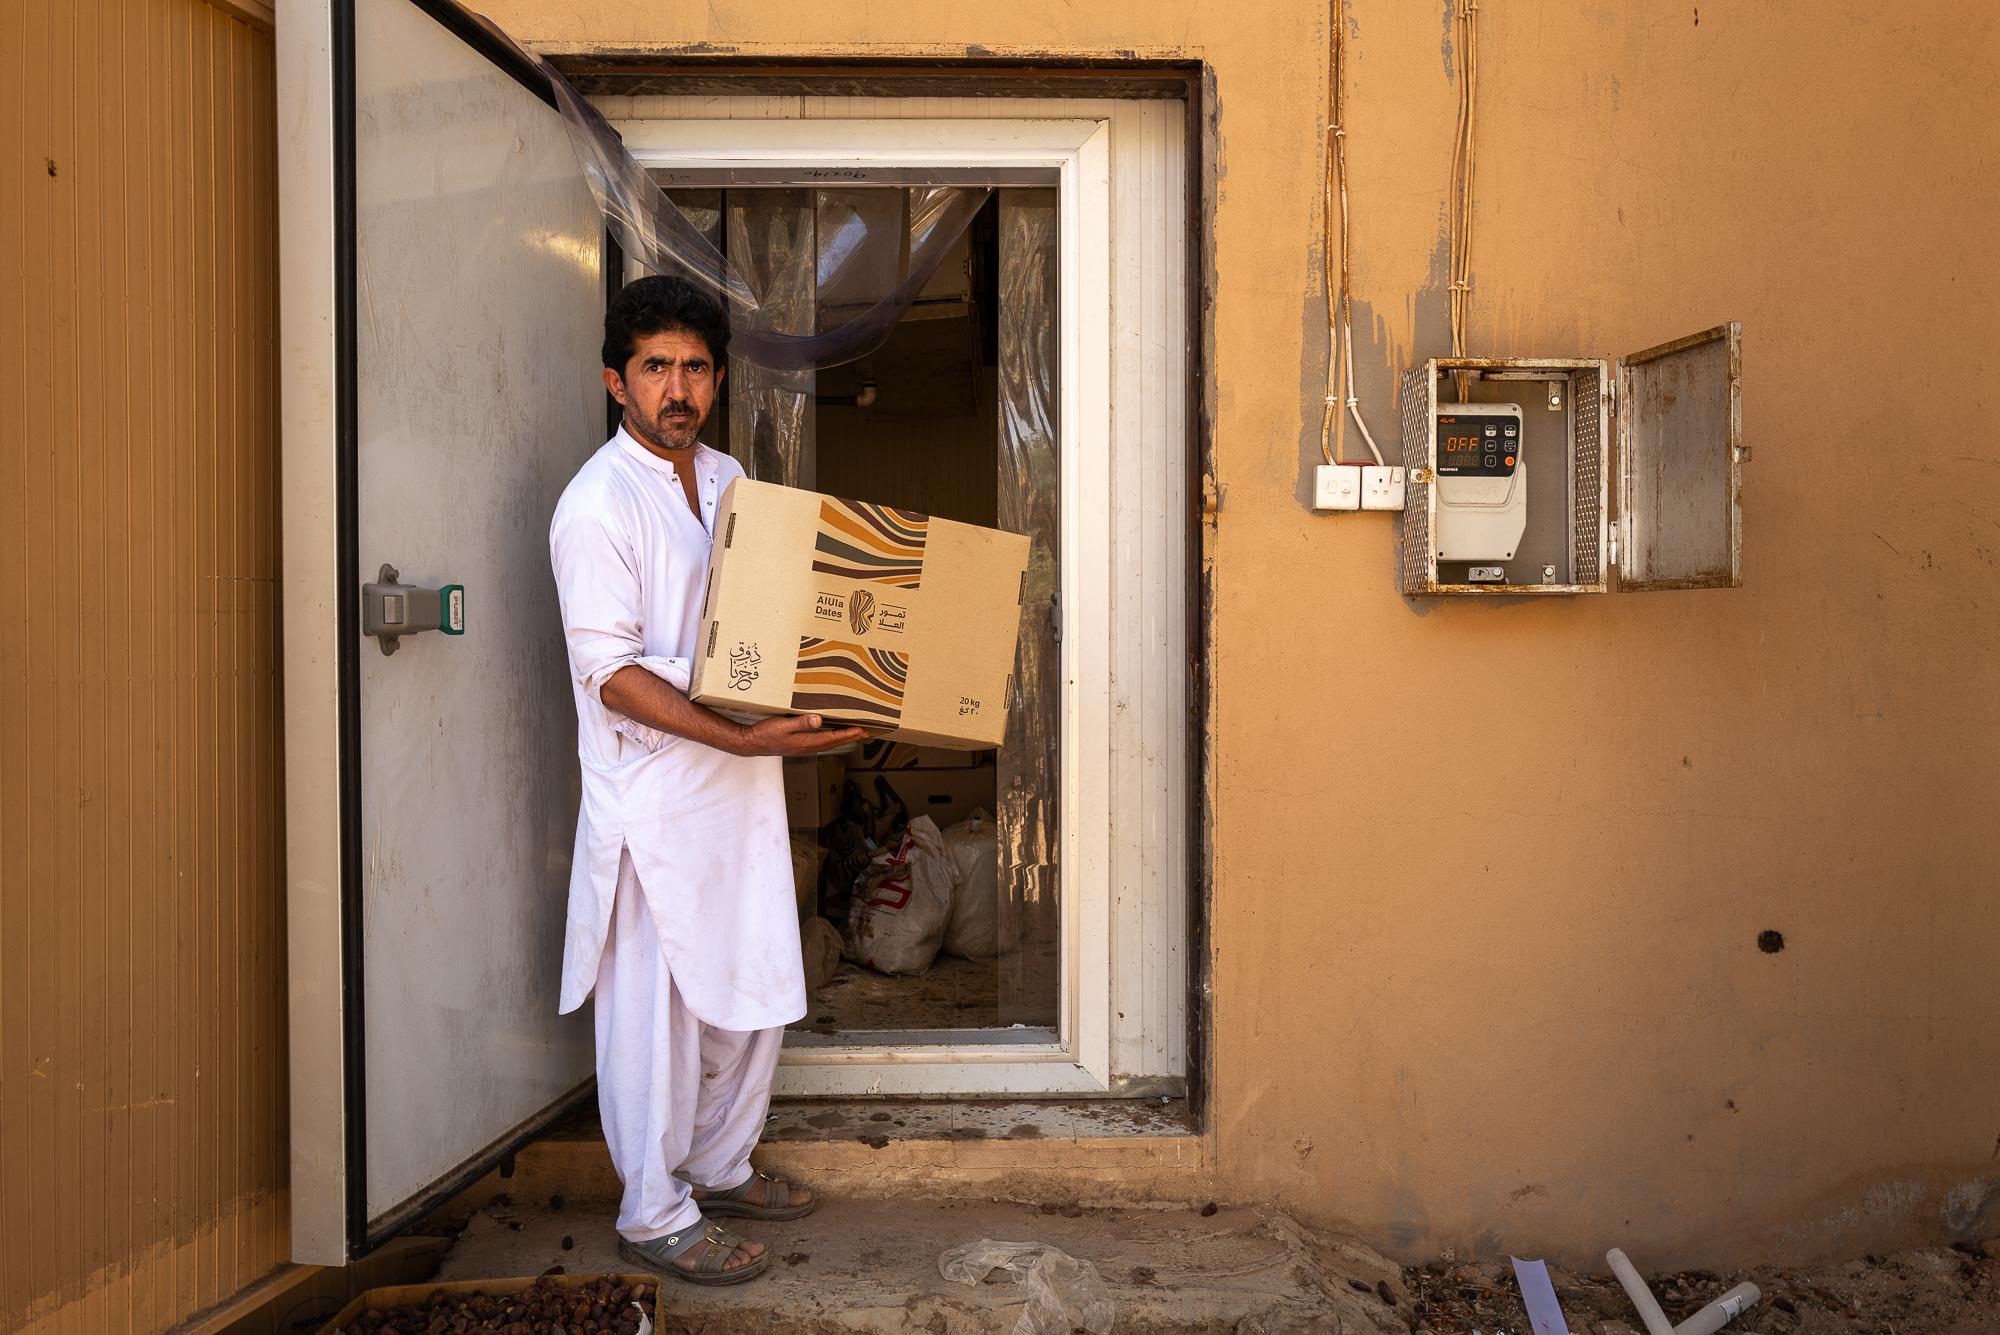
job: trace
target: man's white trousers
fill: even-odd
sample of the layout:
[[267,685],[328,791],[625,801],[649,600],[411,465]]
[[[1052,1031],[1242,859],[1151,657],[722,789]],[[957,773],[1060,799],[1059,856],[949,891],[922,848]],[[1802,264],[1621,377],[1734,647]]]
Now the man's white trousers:
[[700,1213],[690,1188],[729,1190],[751,1177],[750,1156],[764,1127],[783,1030],[729,1031],[705,1025],[687,1008],[673,980],[629,852],[621,857],[611,928],[600,961],[595,987],[598,1093],[602,1124],[612,1161],[625,1187],[616,1229],[630,1241],[649,1241],[693,1226]]

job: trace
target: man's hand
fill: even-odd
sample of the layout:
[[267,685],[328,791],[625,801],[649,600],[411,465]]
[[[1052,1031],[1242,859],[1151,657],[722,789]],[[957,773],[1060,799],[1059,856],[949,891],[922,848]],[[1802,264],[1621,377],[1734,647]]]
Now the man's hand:
[[770,717],[743,728],[739,744],[733,749],[738,755],[794,757],[813,755],[857,742],[867,735],[864,729],[853,727],[827,729],[819,715]]

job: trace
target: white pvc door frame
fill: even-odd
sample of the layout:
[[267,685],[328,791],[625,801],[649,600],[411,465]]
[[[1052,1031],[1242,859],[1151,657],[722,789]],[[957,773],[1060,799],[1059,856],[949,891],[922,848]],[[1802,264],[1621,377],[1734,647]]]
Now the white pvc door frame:
[[[1121,604],[1114,582],[1122,539],[1143,522],[1141,496],[1117,489],[1113,389],[1120,363],[1138,367],[1145,358],[1125,346],[1159,334],[1161,347],[1185,346],[1178,326],[1161,331],[1114,325],[1112,125],[1110,118],[900,119],[616,119],[612,121],[636,159],[647,167],[696,171],[735,168],[1053,168],[1059,194],[1059,436],[1061,605],[1072,632],[1062,636],[1060,821],[1061,957],[1058,1028],[1053,1042],[1009,1042],[983,1030],[975,1042],[788,1046],[781,1059],[776,1092],[800,1096],[1101,1094],[1127,1091],[1142,1042],[1120,1042],[1119,1028],[1148,1030],[1155,1051],[1168,1051],[1167,1032],[1185,1033],[1184,989],[1144,987],[1145,969],[1115,969],[1117,906],[1142,894],[1185,895],[1184,858],[1151,886],[1128,884],[1136,864],[1117,858],[1117,844],[1142,841],[1141,824],[1158,831],[1164,812],[1145,809],[1146,796],[1120,804],[1112,790],[1123,706],[1143,685],[1115,677],[1112,638],[1085,628],[1112,624]],[[1146,1089],[1184,1075],[1184,1045],[1156,1070],[1138,1073]],[[1178,509],[1153,515],[1151,522],[1171,526],[1182,519]],[[1169,653],[1186,639],[1184,626],[1158,646]],[[1185,459],[1174,439],[1156,462]],[[1178,770],[1184,751],[1168,748],[1164,768]],[[1158,971],[1179,976],[1177,950]],[[1137,621],[1135,601],[1126,598],[1127,620]],[[1133,624],[1125,632],[1140,637],[1148,628]],[[1120,385],[1138,399],[1141,385]]]

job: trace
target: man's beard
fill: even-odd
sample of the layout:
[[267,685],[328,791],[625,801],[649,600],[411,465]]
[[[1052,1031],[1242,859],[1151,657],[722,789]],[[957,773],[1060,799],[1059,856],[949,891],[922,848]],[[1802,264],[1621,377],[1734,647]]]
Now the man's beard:
[[[626,424],[647,443],[658,449],[673,451],[690,449],[696,444],[703,420],[690,402],[683,400],[669,400],[662,404],[657,416],[650,422],[642,420],[636,412],[629,408],[626,414]],[[668,415],[677,410],[684,411],[688,416],[677,421]]]

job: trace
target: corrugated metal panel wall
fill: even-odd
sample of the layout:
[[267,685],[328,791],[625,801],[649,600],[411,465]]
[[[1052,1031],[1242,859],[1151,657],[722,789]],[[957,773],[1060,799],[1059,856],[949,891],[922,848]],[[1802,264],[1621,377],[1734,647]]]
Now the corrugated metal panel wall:
[[0,202],[0,768],[0,1330],[161,1331],[271,1271],[288,1252],[281,753],[278,671],[273,63],[271,34],[201,0],[10,0],[0,6],[0,116],[7,156]]

